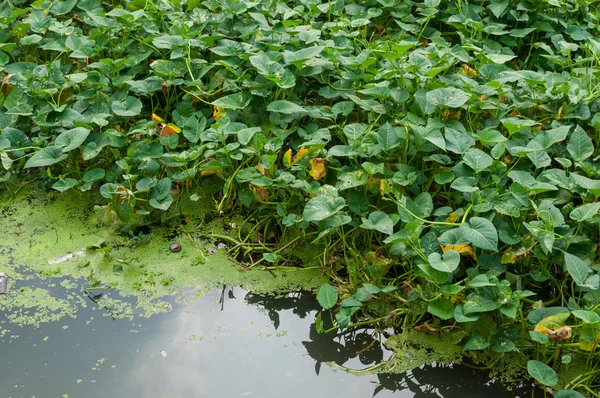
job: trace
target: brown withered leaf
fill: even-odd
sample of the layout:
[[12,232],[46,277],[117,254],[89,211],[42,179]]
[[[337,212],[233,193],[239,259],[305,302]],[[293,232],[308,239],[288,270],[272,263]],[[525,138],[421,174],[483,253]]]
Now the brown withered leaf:
[[326,176],[327,172],[328,162],[325,158],[314,158],[309,160],[310,165],[311,169],[309,173],[313,179],[318,180]]

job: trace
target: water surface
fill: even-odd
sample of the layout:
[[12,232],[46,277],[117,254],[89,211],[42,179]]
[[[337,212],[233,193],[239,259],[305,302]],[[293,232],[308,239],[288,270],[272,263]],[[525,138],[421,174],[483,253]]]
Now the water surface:
[[419,368],[402,375],[356,375],[340,370],[333,362],[355,369],[364,369],[388,358],[390,354],[380,342],[384,337],[369,330],[323,335],[316,334],[313,323],[318,305],[311,294],[293,293],[278,299],[255,295],[234,287],[218,288],[202,298],[172,304],[172,310],[146,318],[135,315],[122,317],[130,308],[105,299],[121,297],[110,291],[96,291],[86,297],[81,288],[65,289],[63,285],[35,279],[18,283],[46,287],[55,297],[76,295],[85,299],[88,305],[80,307],[75,318],[65,317],[56,322],[42,323],[39,328],[32,326],[14,327],[5,318],[11,314],[2,314],[1,328],[10,330],[1,338],[2,352],[0,364],[0,396],[9,398],[94,397],[144,398],[251,397],[271,398],[342,397],[346,398],[381,397],[433,397],[458,398],[490,396],[501,398],[520,396],[487,379],[487,374],[457,366],[442,365]]

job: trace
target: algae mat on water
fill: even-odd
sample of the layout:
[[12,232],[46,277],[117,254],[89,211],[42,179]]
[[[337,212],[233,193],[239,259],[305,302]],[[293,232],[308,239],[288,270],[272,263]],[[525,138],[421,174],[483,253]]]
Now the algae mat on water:
[[[204,224],[201,216],[181,218],[182,222],[173,221],[151,230],[147,239],[140,240],[133,236],[121,233],[117,227],[105,225],[99,222],[93,210],[93,198],[75,194],[58,194],[32,189],[0,202],[0,229],[3,233],[0,243],[0,271],[10,275],[8,294],[0,295],[0,311],[12,314],[14,323],[37,325],[41,322],[56,320],[64,316],[75,316],[78,306],[85,305],[84,295],[105,291],[118,292],[120,296],[133,297],[137,314],[147,315],[168,310],[170,306],[164,299],[174,296],[179,299],[200,296],[217,284],[237,285],[254,292],[273,293],[314,288],[325,280],[317,270],[303,270],[299,272],[268,272],[257,270],[245,270],[227,258],[223,250],[208,250],[215,248],[215,242],[202,238],[204,232],[216,231],[221,233],[224,220],[220,219]],[[49,289],[32,287],[37,277],[45,279],[54,278],[63,285],[69,283],[65,277],[86,280],[87,289],[79,292],[72,286],[74,293],[65,297],[56,297]],[[172,253],[168,247],[175,241],[182,245],[182,251]]]

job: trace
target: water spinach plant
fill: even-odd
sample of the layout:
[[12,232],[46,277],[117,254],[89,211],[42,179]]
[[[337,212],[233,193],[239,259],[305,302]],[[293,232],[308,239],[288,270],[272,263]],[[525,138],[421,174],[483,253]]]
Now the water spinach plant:
[[231,235],[212,236],[228,242],[231,256],[246,266],[283,269],[320,266],[332,279],[317,294],[324,311],[316,320],[320,332],[380,323],[441,334],[459,332],[466,360],[491,359],[493,366],[521,354],[515,365],[559,397],[599,396],[600,266],[597,262],[600,236],[600,164],[598,160],[600,125],[600,21],[596,2],[581,0],[332,0],[137,0],[118,2],[95,0],[3,0],[0,4],[0,188],[12,193],[32,181],[49,190],[99,193],[102,199],[96,209],[99,218],[131,230],[168,214],[187,214],[201,203],[212,200],[216,217],[238,217]]

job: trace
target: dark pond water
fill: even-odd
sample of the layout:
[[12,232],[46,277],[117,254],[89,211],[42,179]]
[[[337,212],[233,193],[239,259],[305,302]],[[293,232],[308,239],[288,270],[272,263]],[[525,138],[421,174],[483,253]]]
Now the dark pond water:
[[[182,304],[173,304],[172,311],[147,318],[122,319],[118,317],[119,308],[102,308],[90,298],[88,307],[80,309],[76,318],[64,318],[60,321],[43,324],[38,328],[9,326],[4,318],[8,314],[1,314],[0,327],[11,329],[0,341],[0,397],[5,398],[96,398],[143,398],[252,397],[271,398],[342,397],[346,398],[381,397],[516,397],[520,393],[507,391],[497,383],[490,382],[486,375],[459,366],[434,366],[417,369],[403,375],[375,375],[359,376],[345,372],[324,362],[333,361],[351,368],[361,369],[388,358],[390,354],[378,341],[370,349],[357,354],[374,339],[370,330],[340,336],[316,334],[313,323],[317,304],[311,295],[298,293],[277,299],[252,295],[240,288],[218,289],[200,299]],[[52,294],[60,294],[61,286],[56,284]]]

